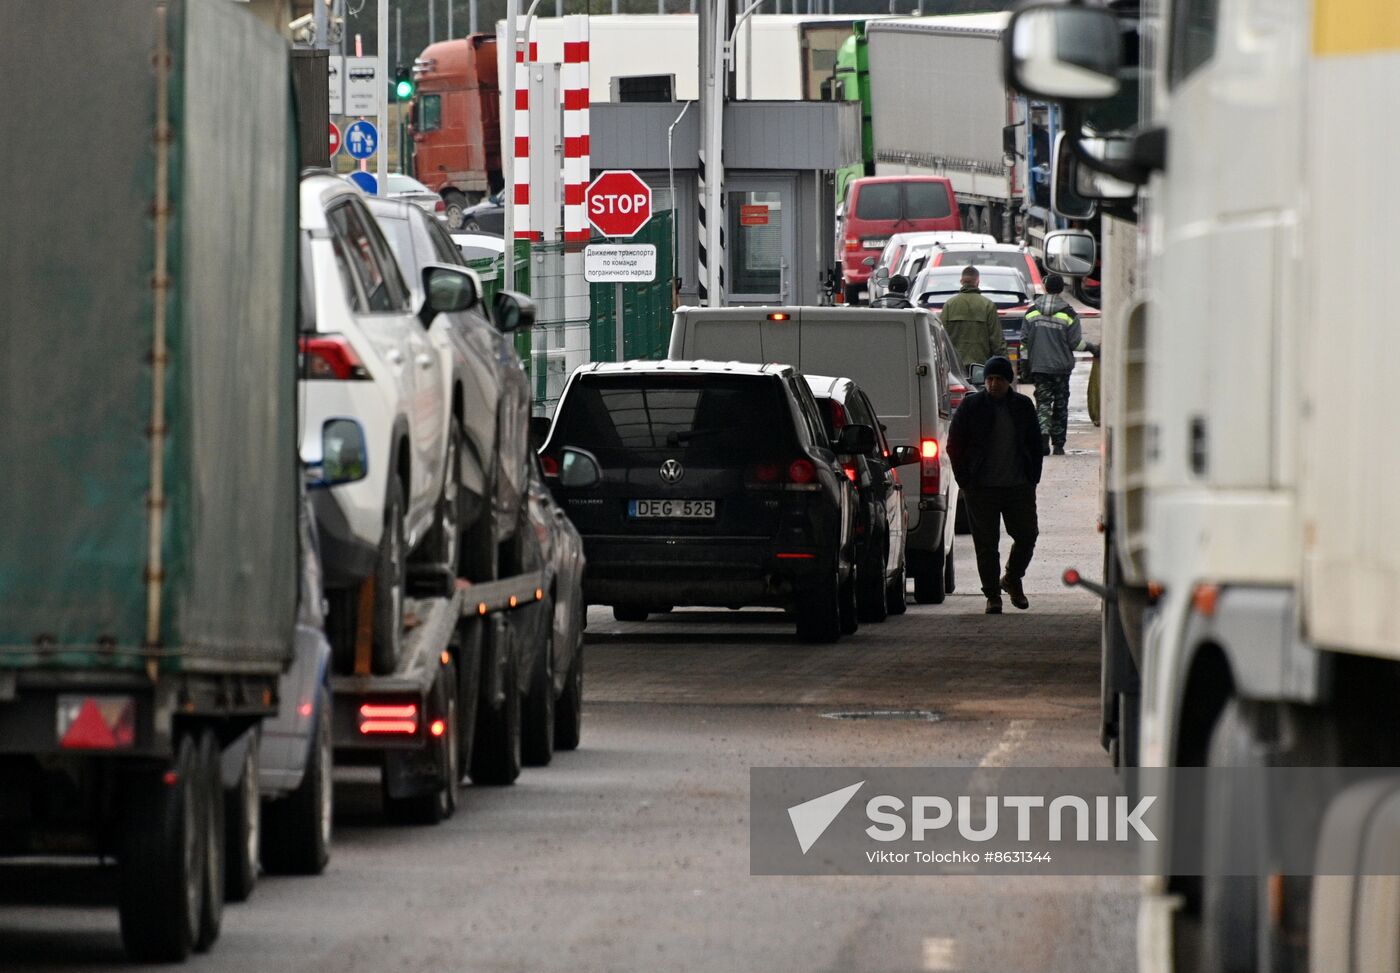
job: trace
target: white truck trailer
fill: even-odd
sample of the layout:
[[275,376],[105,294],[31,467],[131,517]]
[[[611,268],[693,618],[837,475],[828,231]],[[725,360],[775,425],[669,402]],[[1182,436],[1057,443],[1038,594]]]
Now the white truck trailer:
[[965,230],[991,234],[1003,243],[1025,238],[1037,252],[1050,217],[1047,183],[1036,180],[1044,199],[1025,192],[1038,167],[1043,181],[1058,122],[1054,107],[1024,100],[1008,89],[1002,77],[1000,41],[1009,13],[987,13],[918,18],[896,18],[873,21],[866,26],[876,175],[939,175],[951,179]]
[[[1361,282],[1387,279],[1400,201],[1389,195],[1355,206],[1354,187],[1383,180],[1400,138],[1372,109],[1400,98],[1400,24],[1392,4],[1377,0],[1171,1],[1150,9],[1143,20],[1145,112],[1119,173],[1139,181],[1138,228],[1105,221],[1105,445],[1109,571],[1148,595],[1146,611],[1121,617],[1141,672],[1142,716],[1123,711],[1121,741],[1144,767],[1237,769],[1211,781],[1199,802],[1168,791],[1171,844],[1230,850],[1250,866],[1231,874],[1206,855],[1195,869],[1154,858],[1139,910],[1139,968],[1146,971],[1395,970],[1400,956],[1400,729],[1395,702],[1400,685],[1400,457],[1389,430],[1391,406],[1382,363],[1373,363],[1375,293]],[[1013,73],[1038,96],[1074,99],[1106,95],[1113,66],[1088,63],[1113,31],[1102,10],[1044,6],[1021,13],[1010,28]],[[1284,800],[1257,771],[1280,766],[1372,768],[1369,782],[1321,786]],[[1319,862],[1339,854],[1353,867],[1311,878],[1272,867],[1290,830],[1307,838]]]

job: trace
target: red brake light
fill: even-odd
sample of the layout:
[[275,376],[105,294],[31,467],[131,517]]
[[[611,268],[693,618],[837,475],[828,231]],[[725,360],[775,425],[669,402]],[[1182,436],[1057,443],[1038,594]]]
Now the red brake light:
[[844,472],[851,482],[856,482],[858,473],[856,465],[852,462],[842,463]]
[[435,203],[435,212],[445,212],[446,208],[444,200],[440,199]]
[[430,726],[430,734],[435,737],[440,737],[445,734],[446,724],[443,719],[435,719]]
[[341,335],[322,335],[313,337],[302,337],[299,341],[299,350],[303,359],[304,376],[310,379],[335,380],[367,380],[371,376],[347,340]]
[[557,477],[560,472],[560,465],[557,459],[551,456],[541,454],[540,458],[540,462],[543,474],[547,477]]
[[845,249],[848,251],[855,251],[860,249],[860,237],[848,237],[845,241]]
[[806,459],[799,459],[792,462],[788,469],[788,477],[791,482],[797,484],[805,484],[810,483],[816,478],[816,471],[814,465]]
[[417,706],[414,702],[403,704],[362,704],[359,710],[359,732],[363,735],[413,735],[418,732]]
[[939,461],[940,446],[936,439],[924,439],[921,443],[920,452],[921,456],[920,471],[920,491],[923,496],[937,496],[941,491],[941,469]]

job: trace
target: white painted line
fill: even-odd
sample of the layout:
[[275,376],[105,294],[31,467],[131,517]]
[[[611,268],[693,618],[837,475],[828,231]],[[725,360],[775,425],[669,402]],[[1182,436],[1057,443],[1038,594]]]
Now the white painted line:
[[1030,728],[1034,725],[1035,720],[1012,720],[996,746],[984,756],[977,766],[981,768],[994,768],[1005,767],[1015,751],[1028,737]]
[[958,967],[957,941],[950,937],[925,937],[923,941],[923,962],[922,969],[928,973],[948,973]]

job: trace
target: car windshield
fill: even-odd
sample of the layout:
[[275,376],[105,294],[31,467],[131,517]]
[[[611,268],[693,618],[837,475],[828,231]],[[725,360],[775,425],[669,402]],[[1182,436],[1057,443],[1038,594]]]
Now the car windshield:
[[429,188],[417,180],[402,174],[389,173],[387,177],[388,185],[388,192],[392,194],[405,193],[433,193]]
[[792,418],[777,383],[766,376],[682,375],[586,375],[579,378],[563,402],[553,439],[568,445],[593,451],[605,466],[631,465],[639,459],[678,458],[688,462],[708,462],[728,466],[778,454],[792,445]]

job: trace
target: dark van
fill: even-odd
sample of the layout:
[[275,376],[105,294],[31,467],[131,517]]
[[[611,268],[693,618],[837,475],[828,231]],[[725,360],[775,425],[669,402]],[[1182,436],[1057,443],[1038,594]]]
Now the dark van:
[[867,281],[873,265],[893,234],[903,232],[961,230],[962,226],[951,183],[947,178],[930,176],[878,176],[856,179],[849,184],[844,204],[840,237],[845,298],[848,305],[868,301]]

